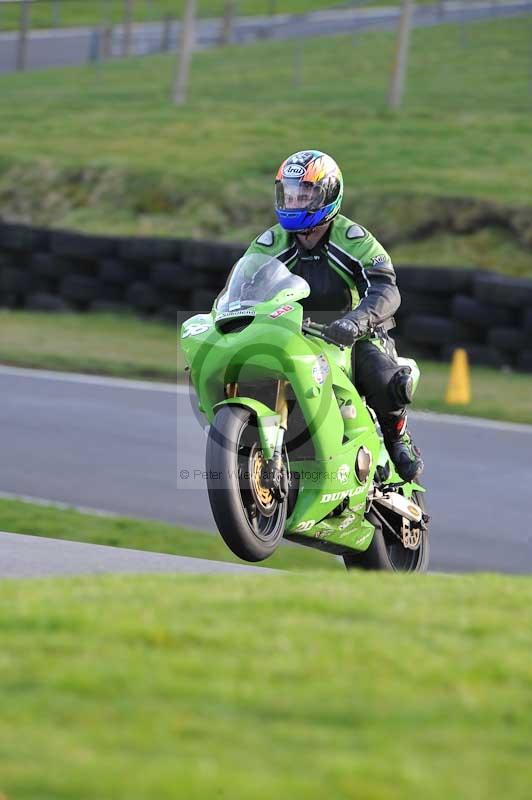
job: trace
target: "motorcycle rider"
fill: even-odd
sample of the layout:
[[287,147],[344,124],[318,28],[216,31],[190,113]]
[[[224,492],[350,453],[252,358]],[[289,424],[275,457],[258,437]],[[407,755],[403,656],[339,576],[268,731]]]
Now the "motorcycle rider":
[[406,481],[416,480],[424,468],[419,449],[414,444],[407,428],[406,405],[412,401],[413,383],[410,368],[399,365],[394,342],[387,332],[395,326],[393,316],[401,302],[394,269],[389,255],[368,230],[339,213],[343,195],[343,177],[335,161],[324,152],[306,149],[289,156],[280,166],[275,179],[275,207],[278,223],[261,234],[249,247],[246,254],[260,253],[281,259],[291,272],[304,278],[311,288],[309,297],[301,301],[306,315],[316,322],[328,323],[324,333],[337,344],[349,346],[358,341],[353,350],[355,382],[357,389],[377,415],[387,449],[401,478]]

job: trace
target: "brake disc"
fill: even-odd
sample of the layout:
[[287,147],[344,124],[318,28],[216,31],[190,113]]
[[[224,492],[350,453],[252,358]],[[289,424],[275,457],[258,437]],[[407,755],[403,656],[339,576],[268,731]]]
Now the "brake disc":
[[264,516],[269,517],[274,513],[277,507],[277,503],[271,489],[263,484],[262,478],[264,467],[264,461],[262,451],[254,444],[251,451],[249,460],[250,468],[250,485],[253,499],[260,513]]

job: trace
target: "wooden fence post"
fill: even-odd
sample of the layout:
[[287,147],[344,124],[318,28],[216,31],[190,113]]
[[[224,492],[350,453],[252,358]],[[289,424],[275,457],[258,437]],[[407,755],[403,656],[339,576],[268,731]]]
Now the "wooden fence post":
[[129,56],[131,51],[132,37],[133,12],[134,10],[134,0],[124,0],[123,36],[122,45],[122,56]]
[[30,24],[30,4],[29,0],[22,0],[20,6],[19,27],[17,44],[16,63],[16,67],[17,71],[24,71],[27,67],[28,36]]
[[170,50],[171,40],[171,35],[172,17],[170,14],[166,14],[163,21],[161,41],[161,51],[166,52]]
[[235,0],[226,0],[224,7],[224,14],[222,20],[222,24],[220,41],[221,45],[226,45],[231,43],[235,16],[236,12],[236,4]]
[[60,0],[52,0],[52,28],[60,28]]
[[107,24],[103,26],[102,33],[102,57],[104,60],[108,60],[112,58],[113,30],[112,24]]
[[396,53],[390,86],[389,95],[389,107],[396,110],[400,107],[404,90],[407,68],[410,36],[414,6],[413,0],[403,0],[403,3],[399,25]]
[[187,94],[188,80],[190,64],[194,44],[195,32],[195,22],[196,0],[187,0],[186,4],[181,33],[181,38],[178,56],[178,62],[173,98],[175,104],[180,105],[185,102]]

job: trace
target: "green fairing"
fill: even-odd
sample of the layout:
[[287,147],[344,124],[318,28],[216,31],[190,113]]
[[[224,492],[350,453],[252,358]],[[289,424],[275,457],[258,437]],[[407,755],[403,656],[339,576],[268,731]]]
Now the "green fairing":
[[268,459],[272,457],[281,419],[279,414],[272,413],[271,409],[261,402],[253,398],[239,397],[224,399],[213,408],[215,412],[224,405],[234,405],[250,409],[254,414],[257,421],[257,425],[264,457]]
[[[368,549],[375,529],[365,518],[367,496],[378,464],[389,466],[389,483],[403,483],[395,471],[377,431],[371,415],[352,383],[350,349],[344,349],[302,332],[302,307],[298,300],[309,293],[284,290],[268,301],[224,314],[223,319],[242,322],[242,327],[235,332],[225,332],[218,328],[220,317],[217,311],[191,317],[182,326],[182,346],[201,408],[210,423],[221,406],[232,404],[249,408],[255,415],[264,456],[271,458],[282,418],[275,410],[253,397],[225,398],[224,388],[227,384],[262,380],[287,380],[303,415],[314,449],[315,459],[290,460],[290,472],[299,474],[299,488],[296,501],[285,528],[285,537],[297,536],[300,542],[305,538],[326,550],[328,544],[359,551]],[[363,445],[371,454],[371,467],[367,480],[361,485],[354,472],[356,455]],[[348,502],[340,516],[329,516],[346,497]],[[348,419],[343,419],[341,406],[350,404],[354,410]],[[405,495],[410,497],[418,484],[407,484],[402,487]]]

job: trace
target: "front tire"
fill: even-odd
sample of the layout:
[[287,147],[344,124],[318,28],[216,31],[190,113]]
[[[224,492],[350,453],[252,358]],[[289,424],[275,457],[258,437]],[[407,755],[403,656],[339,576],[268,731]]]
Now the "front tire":
[[[372,509],[367,515],[367,520],[374,525],[375,531],[370,545],[366,551],[357,553],[353,552],[343,556],[344,564],[348,570],[357,568],[367,570],[409,572],[426,572],[428,568],[430,549],[428,528],[420,533],[420,543],[418,549],[412,550],[404,547],[401,541],[386,526]],[[398,514],[390,513],[379,507],[379,513],[399,532],[400,518]],[[412,500],[419,505],[425,515],[426,509],[423,492],[413,491]]]
[[261,484],[262,452],[254,415],[247,409],[233,405],[225,405],[218,411],[209,430],[206,453],[207,486],[211,508],[220,534],[233,553],[245,561],[254,562],[263,560],[272,555],[283,537],[287,515],[287,500],[279,501]]

